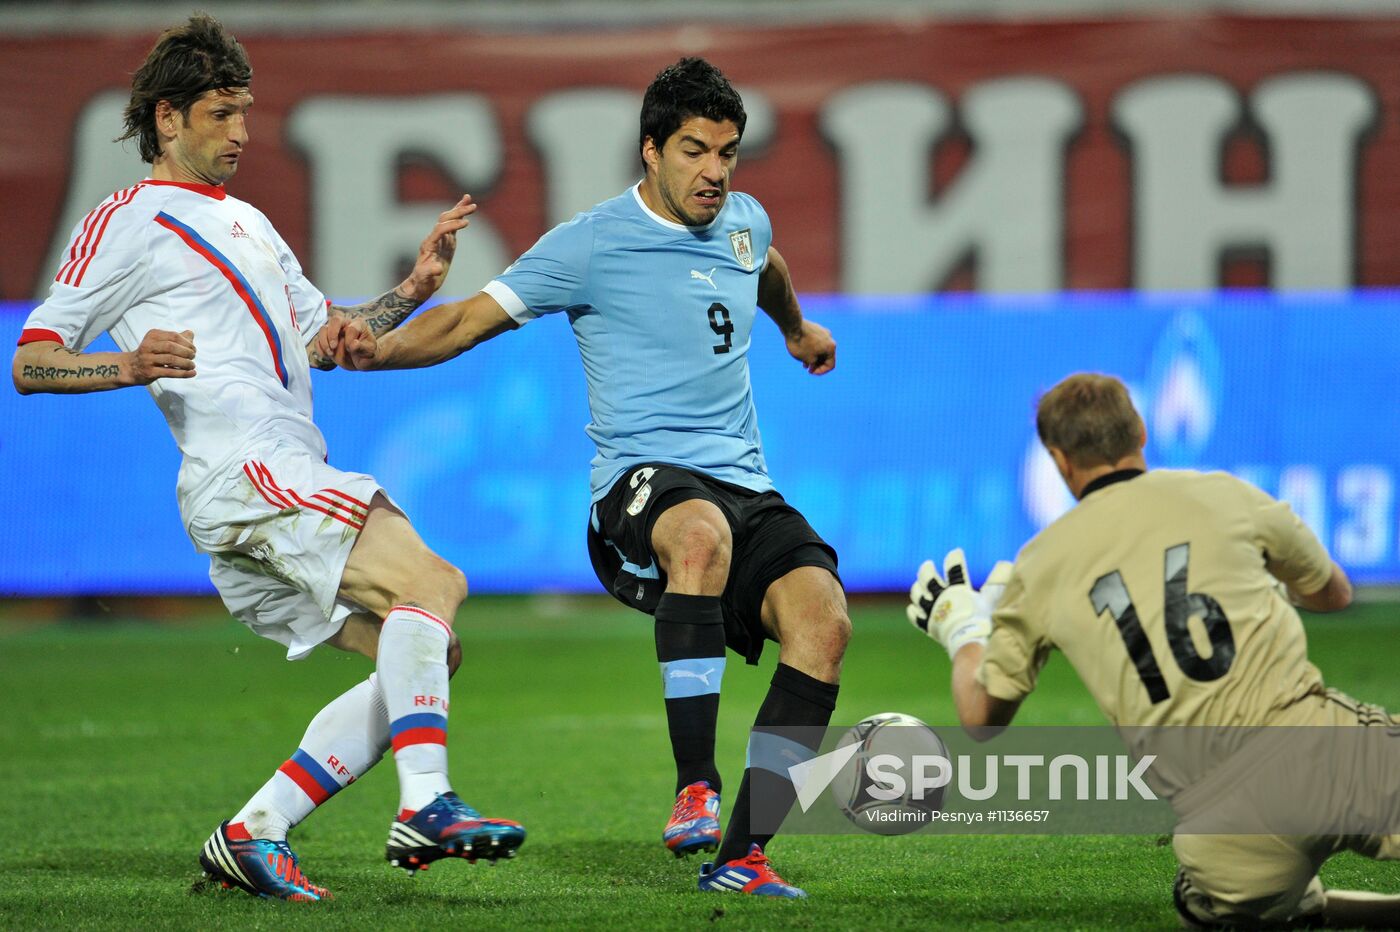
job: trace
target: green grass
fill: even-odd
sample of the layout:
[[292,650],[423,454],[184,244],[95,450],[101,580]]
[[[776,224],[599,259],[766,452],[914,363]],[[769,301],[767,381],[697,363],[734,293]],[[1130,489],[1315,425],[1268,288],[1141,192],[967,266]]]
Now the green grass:
[[[0,910],[0,928],[421,928],[632,927],[679,928],[1176,928],[1169,892],[1175,866],[1170,848],[1151,836],[781,837],[770,850],[780,871],[812,894],[807,902],[768,902],[694,891],[695,861],[675,862],[658,843],[673,780],[648,622],[605,600],[478,599],[458,620],[468,660],[454,683],[450,753],[455,785],[484,812],[521,819],[531,834],[518,859],[495,867],[446,862],[415,879],[388,868],[381,858],[386,829],[397,800],[393,766],[385,762],[310,818],[292,837],[308,875],[336,891],[334,902],[309,907],[256,901],[241,894],[190,891],[200,876],[195,856],[205,837],[290,755],[315,709],[369,672],[366,660],[325,650],[296,665],[221,614],[181,624],[91,623],[0,629]],[[946,657],[910,632],[897,602],[855,603],[855,631],[836,720],[845,724],[877,711],[899,710],[942,724],[951,720]],[[1361,606],[1336,619],[1310,619],[1311,654],[1332,685],[1400,710],[1395,606]],[[759,670],[730,666],[721,713],[720,765],[736,788],[746,734],[775,660],[771,648]],[[1055,658],[1017,721],[1031,724],[1098,723],[1098,713],[1062,659]],[[1400,890],[1398,869],[1346,855],[1329,863],[1322,877],[1332,886]]]

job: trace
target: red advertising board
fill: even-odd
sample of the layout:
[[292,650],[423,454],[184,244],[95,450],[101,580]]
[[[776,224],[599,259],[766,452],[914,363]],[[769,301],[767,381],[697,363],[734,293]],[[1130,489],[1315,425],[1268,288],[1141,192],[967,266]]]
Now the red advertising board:
[[[688,53],[716,62],[745,93],[753,118],[735,185],[758,196],[774,219],[775,239],[804,291],[868,291],[1189,288],[1225,283],[1305,289],[1400,284],[1400,19],[1166,18],[1140,20],[958,23],[922,21],[735,27],[693,24],[562,33],[388,31],[291,35],[241,30],[255,70],[252,144],[230,190],[266,212],[323,288],[339,295],[367,288],[355,271],[391,235],[413,246],[411,209],[440,208],[465,188],[482,203],[482,221],[463,243],[482,257],[466,274],[479,278],[525,249],[550,226],[636,177],[636,109],[641,91],[659,68]],[[115,106],[153,36],[0,37],[0,242],[0,299],[25,299],[43,291],[53,274],[52,257],[71,224],[111,189],[142,174],[133,146],[118,150]],[[477,286],[454,272],[455,291]]]

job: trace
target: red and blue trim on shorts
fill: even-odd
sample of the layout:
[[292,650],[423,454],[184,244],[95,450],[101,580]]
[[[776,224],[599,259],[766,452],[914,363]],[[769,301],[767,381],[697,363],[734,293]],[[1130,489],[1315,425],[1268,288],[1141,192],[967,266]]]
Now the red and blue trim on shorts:
[[290,509],[309,509],[326,515],[358,531],[362,530],[368,517],[370,505],[340,490],[331,488],[321,489],[304,497],[294,490],[284,488],[277,483],[267,466],[260,462],[251,460],[243,464],[243,471],[263,499],[279,511]]

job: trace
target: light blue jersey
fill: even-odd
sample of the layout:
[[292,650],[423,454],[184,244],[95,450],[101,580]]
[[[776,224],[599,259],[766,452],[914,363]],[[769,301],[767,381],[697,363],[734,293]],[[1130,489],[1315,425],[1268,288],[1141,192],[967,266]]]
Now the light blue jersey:
[[591,474],[592,499],[596,503],[627,468],[646,462],[674,463],[756,491],[771,490],[753,404],[747,357],[756,310],[757,286],[771,240],[771,224],[761,205],[751,196],[731,192],[716,219],[704,227],[689,227],[665,220],[644,205],[637,186],[552,229],[504,273],[484,288],[518,324],[558,311],[567,311],[584,364],[592,421],[586,428],[597,447]]

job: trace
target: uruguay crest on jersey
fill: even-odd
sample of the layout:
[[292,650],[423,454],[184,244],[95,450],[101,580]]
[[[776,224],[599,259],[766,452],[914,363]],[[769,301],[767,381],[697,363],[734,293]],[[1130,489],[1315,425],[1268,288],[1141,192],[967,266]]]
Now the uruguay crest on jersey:
[[742,230],[729,233],[729,238],[736,259],[746,271],[752,271],[754,267],[754,257],[751,239],[751,233],[749,227]]
[[[653,463],[668,462],[759,492],[771,489],[754,410],[747,356],[757,309],[758,286],[772,239],[771,223],[759,202],[743,192],[732,191],[716,217],[708,225],[686,226],[656,214],[644,203],[640,183],[551,230],[510,268],[483,288],[515,322],[522,324],[546,314],[566,312],[583,360],[592,420],[585,429],[597,447],[590,482],[594,502],[600,501],[623,471]],[[636,510],[648,507],[642,479],[633,485]]]

